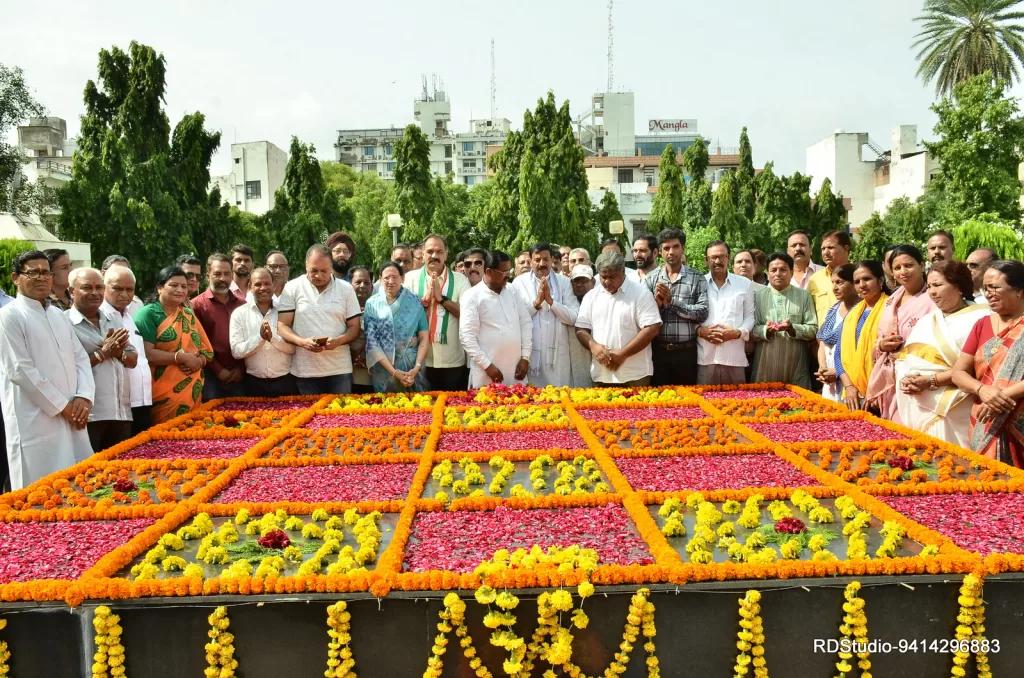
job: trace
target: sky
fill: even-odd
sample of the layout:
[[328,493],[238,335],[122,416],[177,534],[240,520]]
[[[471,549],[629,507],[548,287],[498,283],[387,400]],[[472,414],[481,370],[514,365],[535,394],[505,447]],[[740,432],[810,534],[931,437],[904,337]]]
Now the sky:
[[[523,112],[552,89],[559,102],[568,97],[574,116],[588,108],[591,94],[607,89],[608,3],[591,0],[521,0],[492,6],[477,2],[430,3],[396,0],[281,3],[252,0],[243,4],[181,0],[161,3],[85,0],[16,4],[0,0],[6,27],[0,45],[0,64],[23,67],[28,84],[50,115],[66,118],[70,134],[78,134],[84,84],[95,76],[98,50],[140,41],[163,53],[167,62],[166,108],[173,127],[185,112],[202,111],[208,127],[222,132],[222,144],[210,170],[215,175],[229,172],[231,142],[269,140],[287,151],[292,134],[315,145],[320,159],[333,159],[336,130],[409,124],[424,75],[442,78],[452,104],[451,132],[469,131],[469,119],[490,116],[490,40],[494,38],[497,114],[521,128]],[[782,173],[805,170],[805,148],[838,129],[865,133],[888,150],[893,126],[917,123],[919,138],[932,139],[934,88],[917,80],[913,42],[922,0],[758,0],[648,2],[617,0],[614,6],[614,91],[634,91],[637,134],[646,131],[648,118],[697,118],[700,133],[722,147],[736,147],[742,127],[747,126],[757,168],[772,160]]]

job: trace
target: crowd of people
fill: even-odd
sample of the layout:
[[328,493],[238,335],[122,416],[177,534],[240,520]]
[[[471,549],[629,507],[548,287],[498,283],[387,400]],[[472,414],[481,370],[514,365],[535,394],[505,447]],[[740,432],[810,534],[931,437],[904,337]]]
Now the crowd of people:
[[953,236],[941,230],[928,239],[925,253],[909,244],[888,247],[882,261],[850,261],[851,239],[845,231],[830,232],[820,239],[821,264],[814,263],[810,235],[790,233],[784,251],[732,250],[723,241],[705,247],[706,275],[686,265],[686,234],[671,228],[633,238],[631,268],[617,238],[605,241],[593,262],[588,250],[539,242],[516,255],[474,247],[452,258],[444,235],[432,234],[416,245],[398,244],[377,271],[352,265],[357,249],[351,236],[338,232],[306,251],[303,273],[293,276],[285,254],[272,250],[257,267],[253,250],[243,244],[203,261],[186,254],[159,272],[150,303],[141,302],[130,261],[113,254],[99,268],[73,268],[66,250],[30,251],[16,256],[11,273],[18,297],[0,296],[0,385],[10,487],[16,489],[216,398],[439,390],[454,391],[496,383],[588,387],[783,382],[814,389],[854,410],[870,410],[894,421],[1024,468],[1024,341],[1024,265],[982,248],[955,262]]

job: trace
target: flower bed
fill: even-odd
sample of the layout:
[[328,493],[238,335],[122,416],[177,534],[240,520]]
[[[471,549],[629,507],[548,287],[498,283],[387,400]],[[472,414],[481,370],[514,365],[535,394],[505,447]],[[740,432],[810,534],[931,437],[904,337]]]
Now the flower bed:
[[366,429],[349,431],[329,430],[314,431],[300,430],[263,454],[264,458],[279,459],[298,459],[319,458],[332,459],[338,457],[367,456],[379,456],[389,454],[408,454],[422,451],[429,433],[428,429],[419,428],[415,429]]
[[431,422],[431,412],[407,412],[409,413],[385,414],[345,414],[341,415],[327,414],[319,414],[314,416],[304,427],[312,430],[343,427],[348,428],[379,428],[409,426],[429,426]]
[[625,510],[616,504],[601,507],[562,509],[511,509],[499,506],[492,511],[429,512],[418,514],[412,526],[412,543],[407,547],[403,567],[407,571],[447,570],[454,572],[469,572],[482,561],[488,559],[499,549],[508,549],[576,545],[597,550],[602,563],[624,565],[653,563],[648,547],[631,522]]
[[722,422],[709,419],[700,419],[683,422],[645,422],[637,427],[618,421],[607,421],[595,422],[589,426],[609,452],[616,453],[623,450],[664,450],[700,447],[711,445],[726,445],[749,442]]
[[959,547],[985,556],[994,553],[1024,554],[1024,495],[1015,493],[953,493],[916,496],[885,497],[883,501],[908,517],[947,536]]
[[819,485],[817,481],[776,456],[768,454],[723,455],[702,454],[690,456],[671,456],[628,458],[618,458],[615,463],[635,491],[660,491],[739,489],[750,487],[797,487]]
[[293,467],[258,467],[244,470],[225,487],[214,499],[214,503],[257,502],[338,502],[383,501],[405,498],[416,470],[416,464],[373,464],[363,465]]
[[568,430],[550,430],[530,431],[477,432],[450,432],[442,434],[439,443],[439,451],[473,451],[496,452],[504,450],[579,450],[586,449],[586,445],[579,432]]
[[715,391],[711,390],[707,390],[701,393],[702,397],[707,400],[712,401],[723,400],[728,399],[733,400],[766,399],[793,398],[797,394],[787,389],[755,389],[722,390]]
[[845,442],[895,440],[904,440],[906,436],[873,423],[857,420],[837,420],[835,421],[816,421],[775,423],[747,424],[750,429],[777,443],[818,442]]
[[248,411],[252,412],[271,411],[295,411],[308,409],[316,404],[317,400],[303,399],[283,399],[259,400],[250,400],[246,399],[236,400],[224,400],[210,409],[215,412],[234,411]]
[[118,455],[117,460],[230,459],[239,457],[259,442],[259,438],[232,438],[228,439],[202,439],[156,440],[149,441]]
[[629,408],[595,408],[581,409],[580,413],[587,421],[627,421],[631,426],[639,422],[687,420],[705,418],[709,416],[701,407],[686,406],[688,407],[651,407]]

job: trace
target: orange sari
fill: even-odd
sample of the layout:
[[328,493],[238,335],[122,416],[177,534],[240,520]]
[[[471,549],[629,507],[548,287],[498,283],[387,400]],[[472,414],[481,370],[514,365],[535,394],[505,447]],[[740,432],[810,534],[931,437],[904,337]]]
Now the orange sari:
[[[213,357],[213,350],[204,330],[191,309],[182,306],[172,317],[166,316],[162,306],[157,303],[148,305],[136,313],[136,324],[144,340],[153,344],[156,349],[173,353],[180,351],[192,353],[198,351],[210,361]],[[176,365],[151,365],[153,372],[151,422],[156,425],[187,413],[201,404],[204,381],[203,371],[186,374]]]
[[[1003,389],[1016,384],[1024,378],[1024,317],[983,344],[975,354],[975,376],[984,385]],[[978,421],[978,415],[981,405],[980,401],[973,406],[971,416],[971,448],[981,454],[1020,468],[1024,468],[1024,402],[1019,403],[1015,409],[986,422]]]

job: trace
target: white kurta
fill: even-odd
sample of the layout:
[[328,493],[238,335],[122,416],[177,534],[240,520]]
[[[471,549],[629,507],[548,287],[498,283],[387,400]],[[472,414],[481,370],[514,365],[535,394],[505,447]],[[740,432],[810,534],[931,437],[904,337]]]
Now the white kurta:
[[20,489],[49,474],[66,468],[89,457],[93,453],[86,429],[76,430],[60,413],[75,396],[94,401],[95,385],[89,359],[76,336],[70,321],[60,309],[19,295],[15,302],[0,310],[0,394],[7,439],[7,449],[12,489]]
[[560,274],[549,273],[549,282],[553,303],[544,302],[539,310],[534,307],[540,281],[531,271],[515,278],[511,285],[525,303],[532,320],[532,352],[530,361],[529,382],[537,386],[573,386],[570,356],[570,339],[576,341],[574,334],[579,305],[569,280]]
[[521,359],[529,360],[532,349],[532,321],[524,303],[519,295],[506,284],[500,294],[496,294],[485,284],[479,284],[464,294],[460,302],[459,336],[470,363],[469,388],[478,388],[492,382],[484,370],[492,364],[496,365],[502,374],[504,384],[523,383],[514,379],[516,366]]

